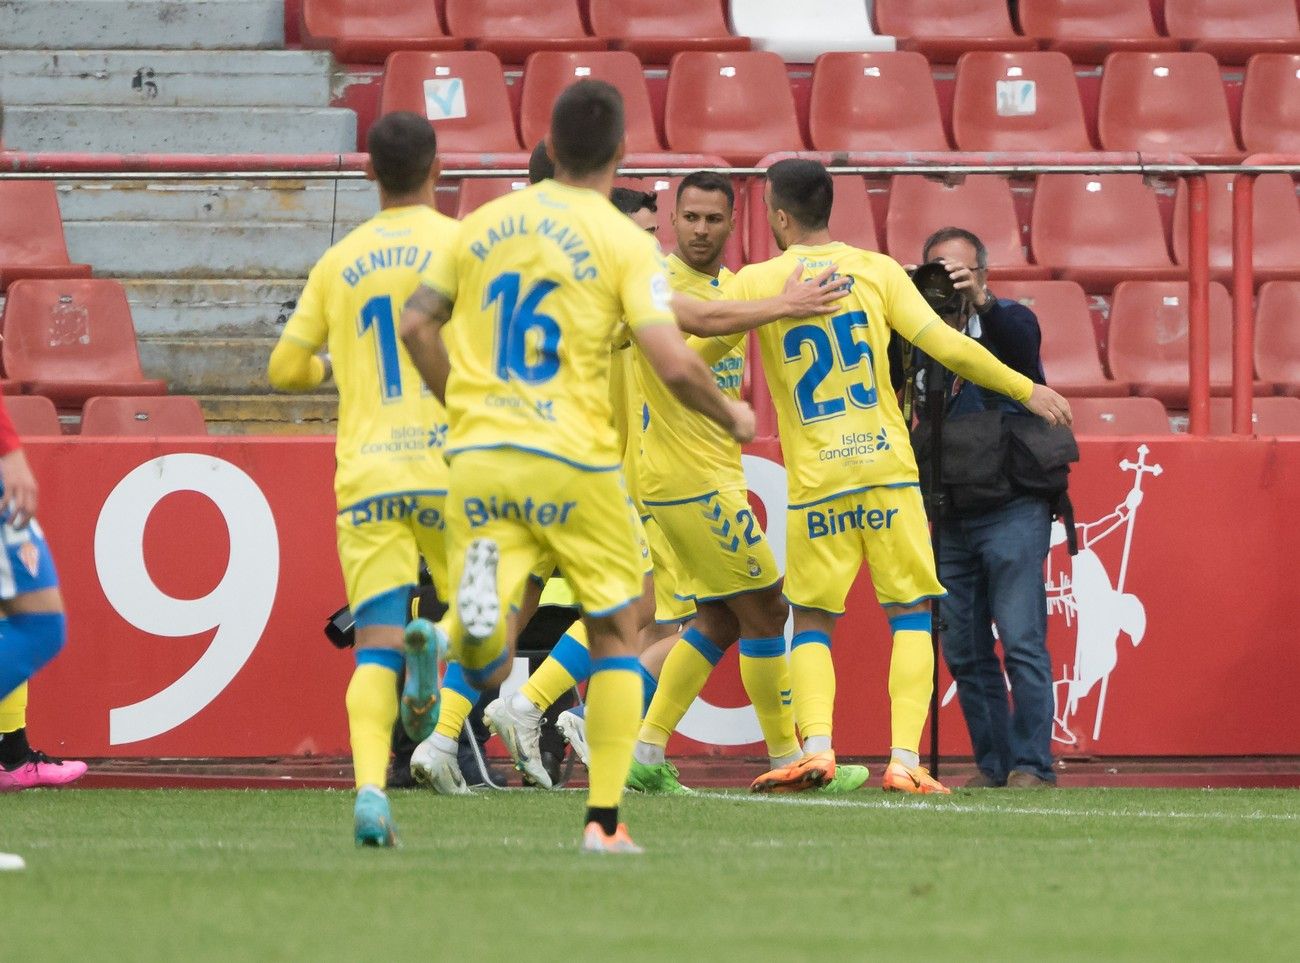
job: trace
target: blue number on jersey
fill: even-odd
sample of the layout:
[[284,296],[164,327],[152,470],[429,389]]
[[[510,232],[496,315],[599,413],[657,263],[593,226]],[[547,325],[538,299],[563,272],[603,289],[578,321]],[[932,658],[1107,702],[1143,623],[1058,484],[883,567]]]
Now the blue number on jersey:
[[801,360],[804,344],[811,345],[811,364],[794,387],[794,396],[801,420],[805,424],[839,416],[845,412],[846,405],[842,396],[819,401],[813,396],[838,359],[841,370],[852,371],[866,358],[866,381],[850,384],[847,392],[849,401],[856,407],[871,408],[879,404],[874,375],[874,356],[869,343],[855,339],[855,329],[868,327],[865,312],[855,311],[833,317],[830,322],[834,335],[833,344],[830,334],[821,325],[805,324],[789,329],[783,341],[784,359],[788,364]]
[[403,389],[393,304],[390,296],[376,296],[367,301],[361,311],[358,323],[358,336],[362,338],[371,327],[375,330],[377,360],[382,386],[383,399],[385,403],[401,398]]
[[[485,310],[495,301],[497,305],[496,374],[502,381],[518,378],[529,384],[541,384],[553,378],[559,370],[558,350],[561,330],[554,318],[538,312],[541,301],[559,285],[550,279],[533,282],[520,303],[520,273],[507,271],[494,278],[486,288],[483,306]],[[535,342],[531,347],[537,359],[535,363],[529,363],[530,338]]]

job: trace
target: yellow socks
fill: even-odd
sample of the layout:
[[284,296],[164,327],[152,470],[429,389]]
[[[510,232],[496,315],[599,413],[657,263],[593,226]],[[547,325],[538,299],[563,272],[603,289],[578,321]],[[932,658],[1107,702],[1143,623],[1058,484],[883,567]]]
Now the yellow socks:
[[587,739],[590,754],[588,806],[595,809],[612,809],[619,805],[630,767],[641,707],[642,685],[638,660],[630,656],[600,658],[593,662],[586,707]]
[[784,637],[740,639],[740,673],[745,690],[754,708],[767,745],[769,757],[779,759],[798,754],[800,748],[795,733],[791,678]]
[[804,742],[805,753],[830,750],[836,681],[829,636],[821,631],[810,630],[796,633],[792,641],[790,664],[795,718]]
[[356,787],[370,785],[382,790],[385,786],[393,726],[398,716],[397,675],[405,662],[402,653],[389,649],[367,648],[356,652],[357,664],[346,693],[346,705],[348,714]]
[[933,685],[934,658],[931,637],[931,614],[926,612],[895,616],[889,619],[893,637],[889,679],[892,730],[890,747],[914,753],[918,751],[922,733],[928,714]]
[[579,619],[558,641],[550,654],[529,678],[520,691],[540,711],[544,712],[566,692],[590,676],[592,668],[585,625]]
[[2,699],[0,699],[0,734],[13,732],[26,727],[26,711],[28,700],[28,684],[24,682]]
[[454,744],[458,741],[466,718],[482,694],[469,684],[459,663],[449,662],[440,685],[439,696],[440,701],[439,719],[434,732],[449,738]]
[[659,677],[657,690],[646,713],[638,741],[662,750],[691,704],[701,691],[711,672],[723,655],[722,649],[693,627],[689,627],[667,655]]

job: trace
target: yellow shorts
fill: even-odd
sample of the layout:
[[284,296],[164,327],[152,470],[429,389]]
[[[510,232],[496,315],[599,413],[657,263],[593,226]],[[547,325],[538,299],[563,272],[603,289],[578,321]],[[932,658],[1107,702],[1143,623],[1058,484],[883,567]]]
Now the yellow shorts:
[[[654,567],[649,539],[643,519],[634,501],[629,501],[633,514],[635,534],[644,575],[650,575]],[[545,555],[530,570],[530,575],[533,580],[547,586],[556,581],[563,581],[563,573],[553,557]],[[569,589],[570,597],[573,590]],[[576,601],[569,603],[576,605]]]
[[563,577],[550,577],[546,581],[539,600],[539,607],[550,606],[573,608],[577,608],[577,602],[571,586]]
[[650,505],[649,509],[676,557],[685,561],[677,590],[678,597],[693,598],[696,602],[715,601],[777,585],[781,577],[774,555],[743,491],[732,489],[689,501]]
[[440,599],[448,599],[447,576],[445,495],[425,493],[388,493],[374,496],[340,510],[336,517],[337,548],[345,582],[349,606],[356,612],[363,604],[401,588],[415,585],[418,580],[419,556],[424,557]]
[[[450,464],[447,559],[451,586],[459,586],[468,548],[475,539],[492,539],[498,548],[497,591],[503,610],[519,605],[526,581],[545,558],[560,567],[584,613],[605,616],[637,600],[641,594],[644,568],[636,538],[635,515],[619,472],[589,472],[546,456],[505,448],[462,452]],[[474,646],[472,651],[452,651],[467,670],[480,670],[496,661],[504,651],[507,619],[500,618],[493,638]],[[462,633],[453,604],[451,632],[454,650],[459,650]]]
[[650,556],[653,563],[653,575],[655,595],[655,618],[658,623],[680,623],[696,616],[696,607],[693,599],[683,585],[683,569],[680,561],[660,527],[650,515],[641,520],[648,543]]
[[842,615],[846,596],[865,560],[880,604],[910,605],[947,594],[937,578],[926,512],[918,485],[893,488],[879,487],[839,496],[787,512],[787,564],[784,594],[791,605]]

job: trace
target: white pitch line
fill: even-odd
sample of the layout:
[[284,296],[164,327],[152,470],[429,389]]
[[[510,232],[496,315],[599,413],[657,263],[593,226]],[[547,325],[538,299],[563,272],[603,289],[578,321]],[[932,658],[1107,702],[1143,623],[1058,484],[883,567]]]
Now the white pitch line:
[[960,813],[994,815],[1062,816],[1080,818],[1204,819],[1223,820],[1297,821],[1300,814],[1254,812],[1235,814],[1218,812],[1204,813],[1138,810],[1118,811],[1079,809],[1062,809],[1030,806],[992,807],[975,806],[954,802],[935,800],[933,806],[911,801],[831,799],[805,795],[749,795],[696,791],[696,797],[700,798],[771,805],[786,805],[877,810],[923,811],[938,814],[955,812]]

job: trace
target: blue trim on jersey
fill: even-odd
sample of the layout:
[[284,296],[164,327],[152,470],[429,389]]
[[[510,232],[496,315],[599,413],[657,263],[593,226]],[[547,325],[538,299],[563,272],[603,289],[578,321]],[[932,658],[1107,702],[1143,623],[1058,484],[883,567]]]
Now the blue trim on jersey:
[[932,630],[932,614],[927,612],[901,614],[889,617],[888,621],[892,632],[911,631],[922,631],[928,633]]
[[723,650],[696,628],[693,626],[688,628],[683,632],[681,640],[695,649],[713,666],[717,665],[723,656]]
[[946,590],[940,593],[923,595],[911,601],[903,602],[893,602],[881,603],[882,607],[887,609],[890,607],[908,607],[916,605],[926,601],[931,601],[946,598],[949,594]]
[[404,655],[396,650],[383,648],[364,648],[356,650],[355,659],[357,666],[370,664],[377,665],[397,673],[403,669],[405,661]]
[[641,592],[623,602],[604,610],[592,612],[585,612],[586,616],[593,618],[602,618],[611,615],[636,602],[642,597]]
[[409,583],[367,599],[353,609],[354,624],[356,628],[383,626],[404,628],[410,620],[410,592],[415,583]]
[[588,679],[592,671],[592,662],[589,650],[580,644],[576,638],[566,632],[556,643],[550,654],[578,683]]
[[576,469],[588,472],[599,473],[621,470],[621,463],[608,466],[595,466],[577,462],[551,452],[511,443],[490,444],[467,446],[446,450],[444,457],[449,460],[455,455],[467,452],[504,449],[520,451],[558,461]]
[[458,662],[449,662],[439,688],[456,693],[467,699],[472,705],[476,705],[482,693],[470,684],[466,678],[463,668]]
[[658,683],[657,679],[638,660],[638,666],[642,680],[643,692],[643,717],[648,710],[656,692]]
[[786,642],[784,636],[775,636],[763,638],[743,638],[739,640],[740,655],[755,658],[772,658],[786,656]]
[[407,490],[383,492],[368,496],[339,509],[336,514],[341,515],[361,505],[376,499],[408,495],[423,496],[447,496],[447,489],[436,489],[434,490]]
[[625,671],[639,673],[641,668],[639,660],[633,656],[612,656],[593,660],[592,667],[592,676],[605,671]]
[[468,683],[476,689],[480,690],[486,686],[488,680],[512,655],[510,648],[506,647],[497,658],[487,665],[480,669],[470,669],[462,666],[462,670]]
[[819,630],[805,630],[794,635],[791,644],[792,650],[802,645],[811,644],[819,644],[824,645],[829,649],[831,646],[831,641],[828,634]]
[[879,485],[871,485],[842,491],[808,502],[788,506],[788,511],[793,511],[811,507],[849,495],[858,494],[875,489],[919,488],[919,482],[901,482]]
[[697,501],[707,500],[720,494],[719,490],[716,489],[697,496],[666,501],[654,501],[642,498],[643,505],[658,507],[667,507],[688,504]]

